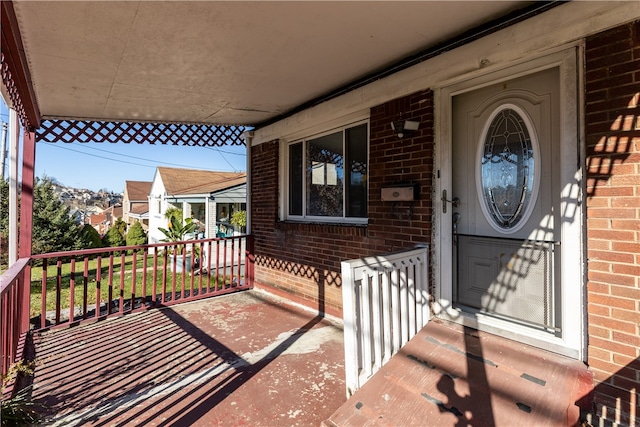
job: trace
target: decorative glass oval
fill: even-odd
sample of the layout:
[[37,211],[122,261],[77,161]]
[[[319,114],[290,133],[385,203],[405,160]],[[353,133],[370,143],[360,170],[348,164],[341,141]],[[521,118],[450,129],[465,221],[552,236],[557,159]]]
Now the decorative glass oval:
[[513,105],[502,105],[492,115],[481,140],[479,194],[483,207],[483,211],[493,227],[502,232],[513,232],[521,228],[531,212],[537,164],[537,144],[531,141],[533,133],[523,112]]

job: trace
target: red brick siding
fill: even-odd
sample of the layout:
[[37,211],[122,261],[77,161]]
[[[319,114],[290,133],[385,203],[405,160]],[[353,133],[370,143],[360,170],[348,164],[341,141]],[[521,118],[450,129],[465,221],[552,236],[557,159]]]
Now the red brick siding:
[[[255,237],[256,270],[256,284],[275,288],[320,311],[338,315],[342,314],[342,296],[340,270],[340,261],[413,247],[419,243],[430,243],[432,228],[431,196],[433,165],[433,98],[431,90],[422,92],[373,108],[371,112],[370,132],[369,183],[369,225],[363,226],[294,223],[278,221],[278,179],[279,145],[277,141],[259,145],[252,152],[252,232]],[[419,200],[414,203],[397,203],[394,210],[392,202],[381,202],[381,190],[383,186],[406,181],[418,183],[420,190]],[[411,136],[401,140],[393,133],[389,123],[401,114],[406,119],[420,120],[420,129]]]
[[585,55],[586,75],[585,113],[587,180],[588,317],[589,343],[588,362],[596,378],[595,399],[598,414],[602,414],[604,406],[609,414],[616,414],[616,406],[622,422],[627,422],[630,412],[640,413],[640,316],[640,36],[640,20],[590,37],[586,41]]

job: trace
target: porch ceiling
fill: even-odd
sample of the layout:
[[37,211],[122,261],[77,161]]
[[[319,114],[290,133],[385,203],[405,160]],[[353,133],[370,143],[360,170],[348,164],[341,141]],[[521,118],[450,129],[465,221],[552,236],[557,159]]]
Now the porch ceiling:
[[400,60],[526,6],[532,2],[502,1],[316,2],[264,2],[86,1],[14,1],[14,7],[42,118],[65,118],[125,121],[157,121],[252,125],[270,120]]

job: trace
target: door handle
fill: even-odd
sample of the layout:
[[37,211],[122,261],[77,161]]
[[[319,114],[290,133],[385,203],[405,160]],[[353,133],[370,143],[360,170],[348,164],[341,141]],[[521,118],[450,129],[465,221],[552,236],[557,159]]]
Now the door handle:
[[448,200],[447,197],[447,190],[445,189],[446,190],[442,190],[442,195],[441,199],[442,203],[442,212],[445,213],[447,212],[447,203],[451,203],[453,207],[458,207],[460,203],[460,199],[458,197],[454,197],[452,200]]

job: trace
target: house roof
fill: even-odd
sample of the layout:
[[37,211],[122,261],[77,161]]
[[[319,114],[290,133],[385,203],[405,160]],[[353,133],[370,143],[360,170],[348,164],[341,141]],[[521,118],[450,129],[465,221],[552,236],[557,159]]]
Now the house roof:
[[130,215],[135,215],[139,216],[148,213],[149,210],[148,203],[144,204],[139,204],[133,205],[130,211],[129,212]]
[[128,196],[128,200],[132,202],[139,201],[148,201],[148,197],[151,189],[152,183],[151,181],[131,181],[127,180],[125,183],[125,192]]
[[103,223],[107,221],[107,214],[105,213],[100,213],[98,214],[94,214],[89,216],[88,219],[88,223],[91,225],[95,225]]
[[165,187],[166,193],[173,196],[187,195],[206,194],[245,183],[247,174],[243,173],[199,170],[163,167],[158,167],[157,171],[160,176]]
[[404,59],[434,48],[496,20],[511,22],[507,16],[533,6],[542,8],[546,2],[512,1],[465,1],[343,2],[303,1],[299,2],[247,1],[220,2],[138,1],[115,2],[97,1],[3,2],[3,7],[16,13],[10,22],[17,27],[25,57],[24,64],[28,64],[33,96],[37,100],[40,116],[46,118],[256,125],[271,120],[306,104],[320,102],[329,94],[354,89],[354,84],[379,70],[390,69]]

